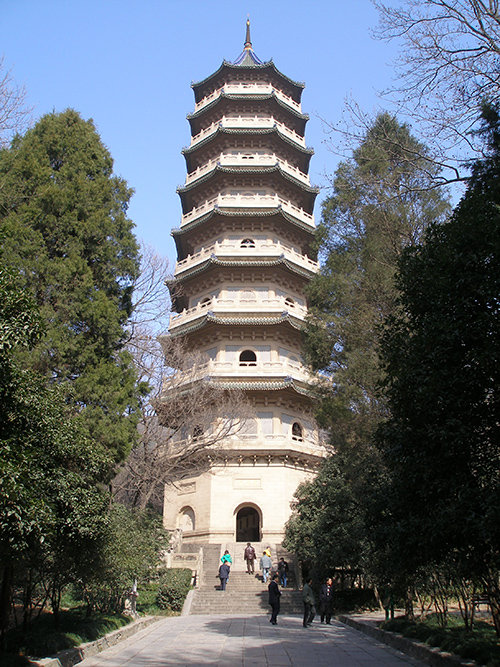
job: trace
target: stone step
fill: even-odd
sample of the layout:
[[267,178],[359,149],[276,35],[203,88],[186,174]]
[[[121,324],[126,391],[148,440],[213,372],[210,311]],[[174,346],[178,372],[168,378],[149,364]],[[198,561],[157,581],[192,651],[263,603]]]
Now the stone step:
[[[190,612],[192,615],[207,614],[246,614],[250,615],[270,612],[267,590],[260,593],[248,593],[228,588],[224,591],[207,591],[195,590]],[[303,609],[301,592],[295,591],[284,591],[281,597],[281,612],[289,614],[301,614]]]

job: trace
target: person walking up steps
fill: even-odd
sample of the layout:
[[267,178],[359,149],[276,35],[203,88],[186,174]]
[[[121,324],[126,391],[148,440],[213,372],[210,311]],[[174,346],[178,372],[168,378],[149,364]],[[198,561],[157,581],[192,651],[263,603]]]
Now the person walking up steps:
[[267,555],[265,551],[264,551],[262,556],[260,560],[260,568],[262,571],[263,582],[267,584],[267,581],[272,563],[271,558]]
[[228,550],[225,550],[225,551],[222,557],[221,556],[221,561],[224,565],[224,563],[228,563],[230,565],[232,564],[232,560],[231,555],[230,555]]
[[288,564],[282,556],[278,563],[278,573],[280,581],[280,585],[286,589],[288,577],[288,571],[289,569]]
[[224,591],[226,590],[226,586],[230,571],[230,567],[228,563],[224,561],[219,568],[220,588],[220,590]]
[[247,543],[247,547],[245,549],[244,554],[244,558],[246,562],[247,566],[247,574],[254,574],[254,564],[256,557],[256,553],[254,548],[251,543]]
[[269,595],[269,603],[272,609],[270,621],[273,625],[277,625],[277,617],[279,613],[280,609],[280,600],[281,592],[278,586],[278,580],[279,578],[277,574],[274,574],[268,587]]

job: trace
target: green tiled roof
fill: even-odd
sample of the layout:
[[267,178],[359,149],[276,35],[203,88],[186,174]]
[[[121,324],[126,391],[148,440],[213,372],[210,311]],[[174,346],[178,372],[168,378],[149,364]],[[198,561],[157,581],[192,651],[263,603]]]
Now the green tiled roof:
[[238,135],[261,135],[271,133],[276,133],[280,138],[282,140],[294,148],[304,153],[314,154],[313,148],[309,147],[305,147],[295,142],[280,131],[278,127],[274,126],[270,128],[257,128],[253,129],[235,128],[229,128],[219,125],[214,133],[207,135],[208,136],[194,146],[188,146],[183,148],[181,152],[184,154],[192,152],[212,141],[217,135],[222,133]]

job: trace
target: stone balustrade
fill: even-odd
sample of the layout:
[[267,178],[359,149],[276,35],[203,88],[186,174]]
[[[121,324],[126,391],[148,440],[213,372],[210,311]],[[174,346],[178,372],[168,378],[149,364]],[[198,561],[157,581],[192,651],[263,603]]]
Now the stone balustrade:
[[247,167],[272,166],[279,164],[282,170],[292,176],[306,185],[310,186],[309,176],[296,167],[272,154],[268,155],[260,155],[256,153],[251,155],[240,155],[222,154],[206,163],[187,175],[186,180],[187,185],[215,169],[217,165],[232,167]]
[[294,141],[301,146],[305,146],[305,141],[304,137],[298,134],[279,121],[275,120],[273,116],[263,118],[257,117],[224,117],[217,122],[212,123],[211,125],[201,131],[191,139],[191,146],[193,146],[208,136],[216,131],[219,126],[227,128],[261,129],[267,129],[276,126],[280,132]]
[[314,220],[313,215],[298,207],[291,202],[275,194],[263,195],[256,194],[250,195],[236,195],[224,194],[208,200],[197,207],[193,207],[190,211],[182,215],[181,222],[181,227],[186,224],[209,212],[216,207],[225,208],[276,208],[280,206],[287,212],[302,221],[313,227],[314,227]]
[[319,263],[297,252],[292,248],[277,242],[254,240],[254,247],[245,246],[241,246],[240,242],[233,242],[225,241],[221,243],[218,242],[199,251],[176,263],[175,274],[177,276],[187,269],[190,269],[202,262],[212,255],[222,258],[227,257],[236,257],[257,259],[260,257],[279,257],[282,255],[291,261],[311,271],[316,272],[319,270]]
[[222,93],[238,95],[263,95],[273,93],[280,99],[297,111],[301,112],[301,105],[281,91],[275,88],[270,84],[258,82],[252,83],[229,83],[211,93],[195,104],[195,111],[197,112],[219,97]]
[[307,308],[297,303],[293,303],[283,297],[253,299],[213,297],[212,298],[200,303],[193,307],[180,312],[171,314],[169,327],[171,330],[203,315],[208,311],[212,311],[215,314],[231,314],[235,316],[239,314],[250,314],[264,316],[270,314],[278,314],[286,311],[300,319],[304,320],[307,314]]

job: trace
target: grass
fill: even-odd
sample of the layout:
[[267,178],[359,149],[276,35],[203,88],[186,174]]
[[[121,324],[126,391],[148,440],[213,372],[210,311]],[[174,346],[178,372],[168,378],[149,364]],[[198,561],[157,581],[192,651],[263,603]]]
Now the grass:
[[[97,639],[131,622],[131,617],[118,614],[94,614],[88,618],[86,614],[86,608],[73,594],[70,588],[63,595],[62,604],[65,608],[60,611],[60,621],[58,630],[54,629],[54,617],[49,611],[32,623],[32,627],[24,634],[20,628],[13,628],[6,634],[4,645],[0,651],[0,666],[5,667],[23,667],[29,664],[28,655],[32,658],[43,658]],[[180,614],[169,609],[160,609],[156,603],[156,597],[160,583],[154,582],[141,586],[136,606],[137,613],[142,616],[150,615],[159,616],[177,616]]]
[[69,648],[73,648],[82,644],[99,638],[129,623],[132,618],[117,614],[103,614],[86,617],[84,607],[60,611],[60,621],[58,629],[54,628],[54,616],[50,613],[44,614],[32,624],[31,628],[24,634],[21,629],[13,628],[5,635],[4,650],[0,652],[0,664],[4,667],[20,667],[29,663],[25,656],[36,658],[43,658]]
[[466,633],[462,619],[458,616],[450,615],[446,629],[440,627],[435,616],[431,615],[424,620],[410,621],[403,617],[385,622],[381,625],[382,629],[393,632],[397,632],[408,638],[417,640],[467,659],[472,659],[480,664],[489,667],[500,667],[500,644],[492,623],[485,619],[476,619],[473,632]]

